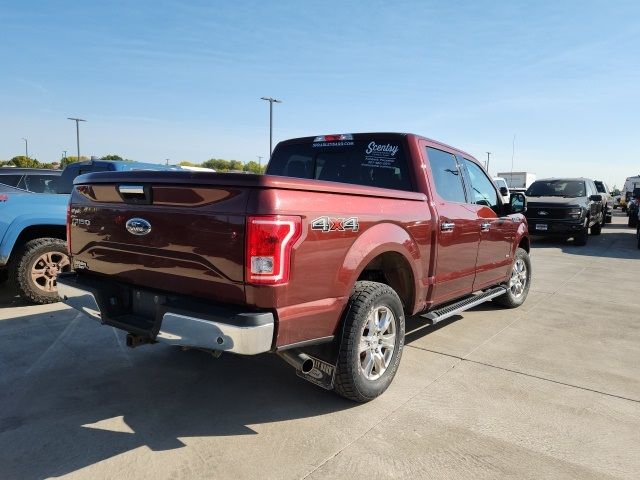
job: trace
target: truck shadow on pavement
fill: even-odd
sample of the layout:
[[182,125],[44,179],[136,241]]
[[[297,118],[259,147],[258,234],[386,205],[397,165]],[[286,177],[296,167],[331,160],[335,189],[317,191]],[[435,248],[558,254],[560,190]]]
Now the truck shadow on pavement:
[[[249,425],[269,423],[317,416],[352,408],[354,404],[299,379],[291,368],[274,355],[247,357],[224,355],[217,360],[200,351],[186,351],[163,345],[144,346],[133,350],[125,347],[122,333],[90,322],[69,310],[61,310],[54,315],[46,313],[0,321],[0,462],[3,478],[38,479],[63,475],[143,446],[155,451],[183,448],[189,437],[208,437],[257,434]],[[219,456],[224,454],[213,450],[210,455]]]

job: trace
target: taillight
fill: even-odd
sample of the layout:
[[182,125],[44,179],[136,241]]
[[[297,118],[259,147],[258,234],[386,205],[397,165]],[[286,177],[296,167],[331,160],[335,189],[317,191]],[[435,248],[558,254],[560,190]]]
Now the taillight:
[[292,246],[301,235],[302,227],[301,217],[291,216],[251,216],[247,218],[246,257],[245,261],[246,281],[253,284],[267,284],[271,285],[287,283],[289,279],[291,255]]
[[71,221],[71,207],[69,202],[67,205],[66,230],[67,248],[69,254],[71,254],[71,237],[70,233]]
[[6,194],[0,194],[0,202],[4,202],[8,201],[8,195]]

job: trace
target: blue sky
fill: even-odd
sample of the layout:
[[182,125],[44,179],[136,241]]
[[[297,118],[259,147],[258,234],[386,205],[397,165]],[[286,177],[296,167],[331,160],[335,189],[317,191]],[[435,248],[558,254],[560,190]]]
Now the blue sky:
[[30,155],[46,162],[60,158],[62,150],[75,151],[75,127],[66,117],[79,116],[89,121],[80,128],[83,155],[115,153],[133,159],[158,162],[187,160],[200,162],[213,157],[249,161],[268,154],[268,107],[259,97],[272,95],[285,101],[275,107],[274,141],[303,135],[366,131],[409,131],[450,143],[482,159],[491,151],[491,172],[511,170],[512,136],[516,134],[514,171],[532,171],[540,176],[586,175],[621,185],[625,177],[640,172],[640,1],[500,1],[405,1],[319,2],[291,1],[28,1],[4,2],[0,10],[0,160],[23,153],[22,136],[29,139]]

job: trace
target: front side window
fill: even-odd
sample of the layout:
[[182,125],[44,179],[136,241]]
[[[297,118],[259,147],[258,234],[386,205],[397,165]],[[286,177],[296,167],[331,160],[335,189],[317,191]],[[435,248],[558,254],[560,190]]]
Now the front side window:
[[498,204],[498,196],[493,183],[476,163],[465,158],[463,160],[470,178],[472,195],[471,203],[486,206],[495,209]]
[[607,189],[605,184],[602,182],[597,182],[599,181],[595,182],[595,185],[598,193],[607,193]]
[[427,154],[436,190],[439,196],[444,200],[454,202],[465,203],[466,201],[462,179],[462,175],[454,155],[431,147],[427,147]]

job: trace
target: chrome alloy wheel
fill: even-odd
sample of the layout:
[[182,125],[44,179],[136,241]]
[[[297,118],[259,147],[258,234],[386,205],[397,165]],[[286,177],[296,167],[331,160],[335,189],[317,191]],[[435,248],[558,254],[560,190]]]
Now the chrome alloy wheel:
[[70,264],[69,257],[62,253],[54,251],[52,252],[46,252],[36,259],[31,270],[31,279],[38,288],[46,292],[53,292],[57,291],[56,280],[58,273],[69,270]]
[[392,311],[388,307],[380,306],[373,309],[368,316],[362,331],[359,346],[359,367],[365,378],[369,380],[375,380],[381,377],[387,369],[392,358],[395,347],[396,337],[396,320]]
[[525,291],[528,279],[527,278],[527,269],[525,261],[521,258],[518,258],[513,265],[511,278],[509,282],[509,288],[512,294],[516,298],[521,297]]

